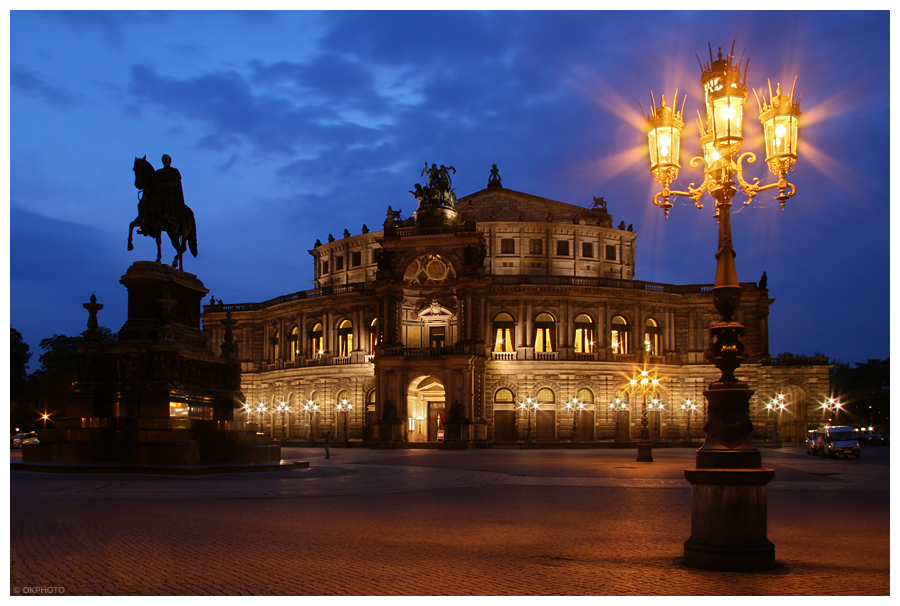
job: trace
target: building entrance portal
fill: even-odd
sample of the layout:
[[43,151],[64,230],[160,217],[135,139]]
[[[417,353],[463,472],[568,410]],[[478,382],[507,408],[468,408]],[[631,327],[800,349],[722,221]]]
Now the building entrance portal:
[[436,442],[443,438],[442,433],[446,409],[446,398],[444,385],[439,379],[433,376],[422,376],[410,383],[407,393],[408,429],[408,441],[413,442]]

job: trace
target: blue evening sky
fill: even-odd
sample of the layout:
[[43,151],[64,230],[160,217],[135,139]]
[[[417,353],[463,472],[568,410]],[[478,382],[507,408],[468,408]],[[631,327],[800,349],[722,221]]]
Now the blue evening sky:
[[[380,228],[388,204],[410,215],[416,202],[409,193],[425,162],[455,166],[459,197],[483,189],[495,162],[507,188],[582,206],[603,195],[615,220],[633,224],[637,234],[636,279],[676,284],[713,282],[717,232],[710,199],[702,211],[678,198],[668,220],[650,202],[658,187],[649,174],[640,104],[648,110],[651,94],[688,94],[679,189],[703,178],[687,161],[699,152],[696,117],[702,98],[697,57],[709,61],[708,43],[750,58],[748,86],[767,89],[767,78],[789,90],[796,74],[802,94],[800,161],[789,179],[799,190],[784,213],[769,191],[745,208],[738,199],[733,224],[739,279],[756,282],[765,270],[773,303],[770,314],[771,353],[818,351],[848,363],[889,356],[889,140],[890,12],[863,12],[105,12],[12,11],[10,15],[10,318],[37,354],[41,338],[84,331],[88,315],[82,306],[93,292],[104,306],[99,322],[117,331],[125,321],[127,292],[117,280],[134,261],[155,259],[155,242],[137,234],[134,252],[126,252],[127,225],[137,214],[132,161],[144,154],[157,169],[165,152],[181,172],[186,201],[197,217],[200,256],[186,258],[185,270],[197,275],[217,298],[229,303],[259,301],[311,287],[312,263],[308,251],[317,239]],[[755,97],[751,91],[745,107],[745,149],[761,156],[746,171],[769,184]],[[175,254],[164,241],[164,261]]]

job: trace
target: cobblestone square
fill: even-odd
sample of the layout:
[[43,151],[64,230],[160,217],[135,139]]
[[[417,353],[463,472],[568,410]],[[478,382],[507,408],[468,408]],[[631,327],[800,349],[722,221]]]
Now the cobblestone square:
[[688,569],[680,563],[684,540],[690,536],[691,493],[682,471],[693,466],[693,449],[655,449],[653,463],[636,463],[634,450],[377,450],[332,448],[329,460],[321,449],[285,448],[284,458],[310,461],[310,468],[283,472],[185,477],[59,474],[12,471],[10,485],[10,594],[34,592],[34,588],[62,588],[64,595],[542,595],[888,595],[890,591],[890,524],[889,447],[868,447],[860,460],[824,460],[806,456],[802,449],[763,450],[763,463],[777,471],[768,493],[768,537],[776,546],[777,569],[763,573],[724,573]]

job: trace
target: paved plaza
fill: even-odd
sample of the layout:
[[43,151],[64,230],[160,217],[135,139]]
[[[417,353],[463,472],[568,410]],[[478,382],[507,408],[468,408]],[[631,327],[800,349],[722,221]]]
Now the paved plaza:
[[310,461],[309,469],[249,474],[224,474],[188,477],[10,472],[10,595],[36,592],[35,588],[75,595],[886,595],[890,593],[890,534],[889,447],[864,447],[862,460],[825,460],[807,456],[802,448],[763,449],[763,464],[777,471],[768,493],[768,537],[776,546],[777,569],[762,573],[726,573],[688,569],[681,564],[684,541],[690,536],[691,493],[682,471],[693,466],[692,449],[655,449],[653,463],[636,463],[636,450],[381,450],[333,448],[327,460],[322,449],[284,448],[283,458]]

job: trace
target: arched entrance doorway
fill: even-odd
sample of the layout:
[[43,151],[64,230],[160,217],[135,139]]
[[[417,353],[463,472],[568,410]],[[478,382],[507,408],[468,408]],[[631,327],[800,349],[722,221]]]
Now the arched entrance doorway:
[[435,376],[428,375],[419,377],[410,382],[407,392],[407,429],[409,442],[435,442],[443,438],[441,434],[446,411],[446,394],[443,382]]

